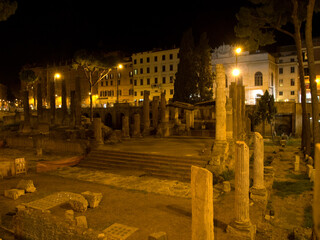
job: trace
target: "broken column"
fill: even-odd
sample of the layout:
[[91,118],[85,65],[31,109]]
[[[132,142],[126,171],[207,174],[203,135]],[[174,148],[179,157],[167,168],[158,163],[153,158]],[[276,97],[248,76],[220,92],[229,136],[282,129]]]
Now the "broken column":
[[213,211],[213,194],[212,173],[206,169],[194,166],[191,166],[191,180],[192,202],[192,240],[214,240],[214,231],[213,218],[214,220]]
[[315,159],[314,165],[315,163],[314,184],[314,190],[313,209],[313,216],[314,228],[317,238],[320,239],[320,144],[318,143],[315,148]]
[[158,126],[158,121],[159,113],[158,109],[159,105],[159,96],[155,96],[153,97],[152,106],[152,112],[153,124],[153,128],[157,128]]
[[157,134],[161,136],[162,137],[166,137],[170,136],[169,119],[169,112],[166,106],[166,103],[165,92],[162,92],[161,95],[161,100],[160,107],[161,113],[160,111],[161,117],[161,121],[158,130]]
[[300,157],[297,153],[295,156],[294,170],[295,172],[299,172],[300,170]]
[[122,136],[126,138],[130,137],[129,119],[129,117],[127,116],[122,116]]
[[234,221],[229,224],[227,228],[227,232],[232,234],[243,239],[248,239],[252,240],[255,238],[256,226],[251,224],[249,213],[249,149],[245,142],[241,141],[237,141],[235,148],[235,155],[236,159],[235,164],[235,202],[234,207],[235,217]]
[[144,94],[143,111],[143,135],[145,136],[150,134],[150,118],[149,113],[150,115],[149,104],[149,99],[150,91],[146,91],[145,89]]
[[216,174],[220,174],[224,170],[225,166],[225,162],[228,157],[228,152],[229,146],[227,141],[226,128],[226,104],[225,81],[225,70],[223,64],[216,64],[216,98],[215,105],[216,127],[215,125],[216,133],[215,140],[213,144],[211,160],[207,168]]
[[137,113],[135,113],[133,117],[134,119],[133,130],[132,137],[139,137],[141,136],[140,131],[140,115]]
[[250,190],[250,198],[255,201],[267,201],[267,192],[264,183],[264,145],[263,138],[260,133],[256,132],[254,134],[254,152],[253,181],[253,185],[251,189]]
[[102,118],[94,118],[93,120],[94,136],[97,143],[98,144],[103,144],[102,132],[101,119]]

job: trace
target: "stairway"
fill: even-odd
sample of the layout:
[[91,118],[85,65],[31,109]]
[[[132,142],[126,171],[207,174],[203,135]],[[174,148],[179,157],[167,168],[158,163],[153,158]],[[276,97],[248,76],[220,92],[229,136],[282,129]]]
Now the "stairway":
[[191,177],[191,165],[194,165],[204,167],[207,161],[198,158],[169,156],[148,154],[146,153],[128,152],[108,150],[93,150],[77,165],[80,167],[96,169],[101,170],[108,170],[112,169],[123,170],[137,170],[145,172],[148,175],[165,178],[176,179],[188,181]]

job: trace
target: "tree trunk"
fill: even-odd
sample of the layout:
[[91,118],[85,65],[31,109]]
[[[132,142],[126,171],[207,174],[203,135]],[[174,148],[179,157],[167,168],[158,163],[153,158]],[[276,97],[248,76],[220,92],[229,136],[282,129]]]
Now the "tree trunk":
[[310,132],[310,128],[306,107],[306,92],[304,76],[304,71],[302,53],[301,35],[300,32],[301,27],[301,23],[298,18],[298,1],[296,0],[292,0],[293,5],[293,9],[292,18],[294,26],[294,38],[297,51],[298,66],[300,82],[301,94],[302,119],[301,145],[301,149],[306,151],[304,153],[310,155],[311,149]]
[[24,121],[25,125],[30,125],[30,117],[29,100],[29,91],[27,90],[23,92],[23,98],[24,114]]
[[90,119],[92,123],[93,121],[93,109],[92,94],[92,89],[93,89],[91,85],[90,86],[90,96],[89,94],[90,102]]
[[42,94],[41,83],[38,83],[37,86],[37,109],[38,121],[42,121],[43,119],[41,118],[43,118],[42,114],[43,116],[42,101]]
[[310,75],[309,77],[311,93],[312,105],[312,116],[313,138],[313,147],[315,147],[315,144],[320,142],[319,120],[319,115],[318,102],[317,91],[316,74],[315,69],[314,52],[312,34],[312,21],[314,8],[315,0],[309,0],[309,2],[307,8],[307,14],[305,32],[306,44],[308,60],[308,64]]
[[262,120],[262,132],[264,138],[265,136],[265,120]]

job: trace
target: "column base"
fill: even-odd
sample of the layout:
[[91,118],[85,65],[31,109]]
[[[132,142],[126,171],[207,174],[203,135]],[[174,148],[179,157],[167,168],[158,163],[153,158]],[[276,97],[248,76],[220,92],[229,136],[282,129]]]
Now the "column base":
[[250,221],[246,222],[240,222],[234,221],[226,227],[226,232],[229,233],[234,236],[232,239],[247,240],[253,240],[255,239],[256,231],[256,226],[251,224],[251,222]]
[[250,190],[250,199],[251,199],[256,202],[267,202],[268,198],[268,193],[266,189],[267,188],[258,189],[254,187],[251,187]]

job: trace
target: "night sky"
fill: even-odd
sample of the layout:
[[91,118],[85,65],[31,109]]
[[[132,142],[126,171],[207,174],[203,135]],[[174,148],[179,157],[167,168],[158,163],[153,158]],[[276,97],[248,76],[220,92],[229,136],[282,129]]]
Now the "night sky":
[[95,0],[86,1],[60,0],[18,0],[18,10],[8,20],[0,23],[1,42],[0,67],[0,82],[10,86],[15,86],[19,82],[18,74],[22,66],[29,63],[49,63],[72,57],[75,50],[83,48],[95,48],[109,50],[123,50],[129,53],[150,50],[154,48],[169,48],[174,46],[178,47],[183,32],[192,27],[196,39],[203,31],[207,32],[211,46],[215,47],[223,43],[233,43],[234,39],[233,27],[236,22],[235,13],[239,10],[242,0],[235,5],[226,0],[218,5],[213,0],[207,1],[144,1],[117,1]]

